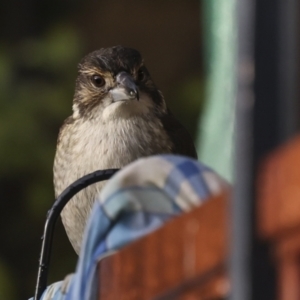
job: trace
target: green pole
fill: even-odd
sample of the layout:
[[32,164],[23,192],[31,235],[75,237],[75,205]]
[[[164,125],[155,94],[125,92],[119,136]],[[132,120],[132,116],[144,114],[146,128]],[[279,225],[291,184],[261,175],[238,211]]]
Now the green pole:
[[199,125],[197,145],[200,160],[208,165],[232,183],[233,173],[233,147],[234,121],[234,111],[236,95],[236,56],[237,50],[236,41],[237,29],[235,5],[235,0],[202,0],[204,27],[205,60],[206,76],[206,88],[205,92],[206,96],[203,113]]

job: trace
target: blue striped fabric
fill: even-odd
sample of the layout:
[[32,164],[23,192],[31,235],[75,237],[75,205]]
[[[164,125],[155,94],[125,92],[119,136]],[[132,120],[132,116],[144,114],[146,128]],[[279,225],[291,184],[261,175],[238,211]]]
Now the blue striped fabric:
[[103,257],[115,252],[123,246],[151,232],[160,227],[171,218],[184,212],[189,211],[203,203],[209,196],[217,194],[228,187],[227,183],[209,168],[199,162],[186,157],[170,155],[161,155],[137,160],[120,171],[107,183],[96,201],[86,229],[82,248],[76,270],[73,276],[64,281],[50,286],[43,295],[42,300],[49,300],[89,300],[97,298],[97,264]]

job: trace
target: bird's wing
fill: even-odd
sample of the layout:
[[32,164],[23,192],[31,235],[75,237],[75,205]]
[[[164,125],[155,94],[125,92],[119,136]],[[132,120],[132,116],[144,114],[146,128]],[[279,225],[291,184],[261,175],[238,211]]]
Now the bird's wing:
[[194,143],[192,138],[188,132],[178,120],[174,117],[172,113],[168,110],[168,113],[161,118],[162,123],[164,128],[170,137],[172,142],[173,142],[174,148],[172,149],[174,154],[178,154],[190,157],[196,159],[198,158]]
[[68,117],[64,122],[59,131],[55,156],[53,168],[55,196],[56,197],[60,194],[65,187],[62,183],[61,170],[64,170],[68,165],[69,161],[68,160],[70,156],[68,154],[68,147],[65,146],[68,145],[71,134],[70,133],[70,126],[72,126],[73,121],[74,121],[72,117]]

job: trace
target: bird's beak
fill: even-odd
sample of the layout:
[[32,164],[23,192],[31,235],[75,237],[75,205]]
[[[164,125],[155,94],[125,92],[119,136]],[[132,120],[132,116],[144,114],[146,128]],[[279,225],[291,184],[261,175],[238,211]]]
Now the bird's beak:
[[132,100],[136,99],[139,100],[139,94],[138,89],[131,75],[124,71],[121,72],[116,75],[116,83],[117,83],[116,87],[110,90],[110,93],[112,97],[114,102],[126,100]]

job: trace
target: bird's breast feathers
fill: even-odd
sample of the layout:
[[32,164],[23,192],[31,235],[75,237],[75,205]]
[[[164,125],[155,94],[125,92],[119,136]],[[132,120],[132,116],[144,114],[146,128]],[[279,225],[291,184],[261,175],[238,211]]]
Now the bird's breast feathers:
[[55,176],[60,175],[59,183],[65,183],[60,185],[60,187],[56,187],[58,194],[71,183],[80,177],[96,170],[112,168],[120,168],[141,157],[162,153],[170,153],[172,146],[171,142],[162,125],[158,118],[147,116],[135,116],[128,118],[112,118],[106,121],[94,119],[84,121],[80,119],[76,120],[65,129],[61,134],[59,143],[57,147],[54,169]]

